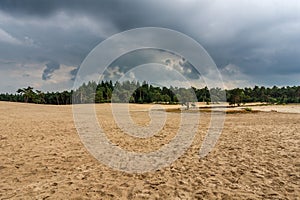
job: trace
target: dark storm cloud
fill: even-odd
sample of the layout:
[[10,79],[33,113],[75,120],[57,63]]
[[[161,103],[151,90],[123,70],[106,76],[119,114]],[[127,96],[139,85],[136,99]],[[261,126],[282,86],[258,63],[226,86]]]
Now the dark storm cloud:
[[9,13],[13,13],[19,15],[24,15],[22,14],[29,15],[47,15],[51,13],[54,10],[58,8],[59,8],[59,4],[56,3],[58,2],[50,1],[43,1],[45,0],[38,1],[26,0],[22,1],[12,0],[14,1],[7,0],[3,0],[0,5],[1,10],[5,11]]
[[71,79],[73,82],[75,80],[77,73],[79,69],[79,67],[76,68],[70,71]]
[[[102,1],[94,0],[85,1],[79,0],[64,0],[66,1],[54,0],[50,1],[46,0],[26,0],[22,1],[12,0],[14,1],[7,0],[3,0],[0,5],[0,9],[8,13],[11,13],[18,16],[27,17],[40,17],[45,18],[55,14],[58,12],[67,12],[71,14],[80,14],[84,13],[84,15],[92,16],[96,18],[105,18],[114,22],[120,27],[125,28],[129,26],[133,26],[133,22],[140,21],[135,16],[143,14],[141,13],[146,10],[138,8],[142,8],[144,3],[135,0],[133,1],[111,0],[100,0]],[[144,20],[142,18],[141,22],[142,24]]]
[[63,1],[55,0],[50,1],[46,0],[26,0],[22,1],[12,0],[14,1],[5,0],[0,3],[0,9],[10,14],[25,17],[38,17],[45,18],[60,12],[66,12],[72,15],[80,14],[98,19],[104,19],[114,24],[120,31],[143,26],[159,26],[177,29],[178,30],[184,31],[184,27],[180,27],[185,23],[185,21],[190,15],[187,9],[193,8],[193,6],[188,3],[187,4],[183,1],[168,1],[164,2],[158,1],[145,1],[133,0],[129,1],[117,0],[100,0],[102,1],[94,0],[87,1],[77,0],[67,0]]
[[45,65],[46,67],[43,72],[42,77],[43,80],[47,80],[52,78],[51,77],[54,71],[59,69],[60,68],[60,64],[58,62],[54,61],[51,61],[49,62]]

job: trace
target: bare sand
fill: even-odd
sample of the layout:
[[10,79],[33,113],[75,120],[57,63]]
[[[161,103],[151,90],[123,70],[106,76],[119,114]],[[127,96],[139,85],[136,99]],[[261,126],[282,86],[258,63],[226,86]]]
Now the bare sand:
[[300,114],[300,104],[290,104],[286,105],[267,105],[249,106],[245,105],[235,109],[242,109],[247,107],[251,107],[253,111],[254,110],[268,112],[273,112],[290,113],[296,113]]
[[[0,199],[300,199],[300,114],[276,112],[243,113],[227,114],[223,131],[216,146],[208,156],[202,159],[198,157],[199,149],[207,130],[210,119],[210,113],[201,113],[199,129],[191,146],[185,154],[168,167],[156,171],[139,174],[127,173],[112,169],[99,162],[90,155],[84,147],[80,140],[74,125],[71,106],[58,106],[0,102]],[[133,151],[148,152],[159,148],[168,142],[175,135],[178,128],[179,113],[168,112],[166,124],[160,133],[149,139],[139,139],[123,134],[113,121],[109,104],[101,104],[96,106],[98,118],[111,141],[122,148]],[[131,105],[131,114],[133,119],[137,124],[146,125],[150,119],[147,111],[152,105]]]

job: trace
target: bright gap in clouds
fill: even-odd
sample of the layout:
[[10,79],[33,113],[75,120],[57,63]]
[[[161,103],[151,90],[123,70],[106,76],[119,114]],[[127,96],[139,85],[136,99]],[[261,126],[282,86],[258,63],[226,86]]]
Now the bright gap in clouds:
[[187,60],[182,57],[170,52],[163,50],[149,48],[151,49],[139,49],[125,54],[121,56],[112,62],[106,69],[103,74],[103,80],[112,80],[113,82],[123,80],[133,80],[141,82],[146,81],[149,83],[154,83],[163,85],[167,87],[174,86],[180,87],[184,87],[188,86],[192,82],[200,82],[200,77],[197,71]]
[[[130,52],[123,55],[118,58],[111,63],[104,72],[102,78],[104,80],[121,81],[128,80],[141,82],[146,81],[151,84],[169,87],[171,86],[176,87],[188,87],[192,86],[198,88],[202,88],[206,86],[215,87],[220,85],[216,80],[209,80],[210,78],[214,79],[216,76],[214,70],[199,71],[186,59],[174,53],[159,49],[150,49],[141,49]],[[235,86],[230,83],[241,84],[247,86],[249,85],[245,75],[241,72],[237,66],[229,65],[220,71],[222,77],[224,73],[223,81],[224,79],[224,88],[230,88]],[[206,80],[210,81],[210,86],[205,82]],[[215,86],[213,83],[215,81]]]

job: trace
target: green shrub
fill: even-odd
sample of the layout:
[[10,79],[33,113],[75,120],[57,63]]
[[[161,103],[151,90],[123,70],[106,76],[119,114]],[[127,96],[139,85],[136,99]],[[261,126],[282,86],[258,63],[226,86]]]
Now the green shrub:
[[249,112],[253,111],[252,110],[252,108],[247,107],[243,109],[246,111]]

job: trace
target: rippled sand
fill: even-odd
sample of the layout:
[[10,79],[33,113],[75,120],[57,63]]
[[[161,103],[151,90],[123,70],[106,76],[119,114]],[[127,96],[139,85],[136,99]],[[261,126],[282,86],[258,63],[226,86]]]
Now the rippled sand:
[[[139,174],[128,173],[115,170],[99,162],[90,155],[81,143],[74,124],[71,106],[58,106],[23,104],[0,102],[0,199],[146,199],[299,199],[300,192],[300,114],[273,112],[243,113],[227,114],[223,132],[212,152],[205,158],[199,160],[198,153],[210,121],[210,113],[200,113],[200,125],[193,143],[186,153],[169,166],[156,171]],[[109,104],[96,105],[97,116],[109,139],[114,143],[125,150],[139,152],[149,152],[159,149],[176,135],[180,119],[180,113],[174,112],[167,112],[166,124],[159,133],[148,139],[136,138],[123,134],[113,120]],[[131,105],[131,117],[138,125],[146,125],[151,122],[147,111],[152,105]]]

